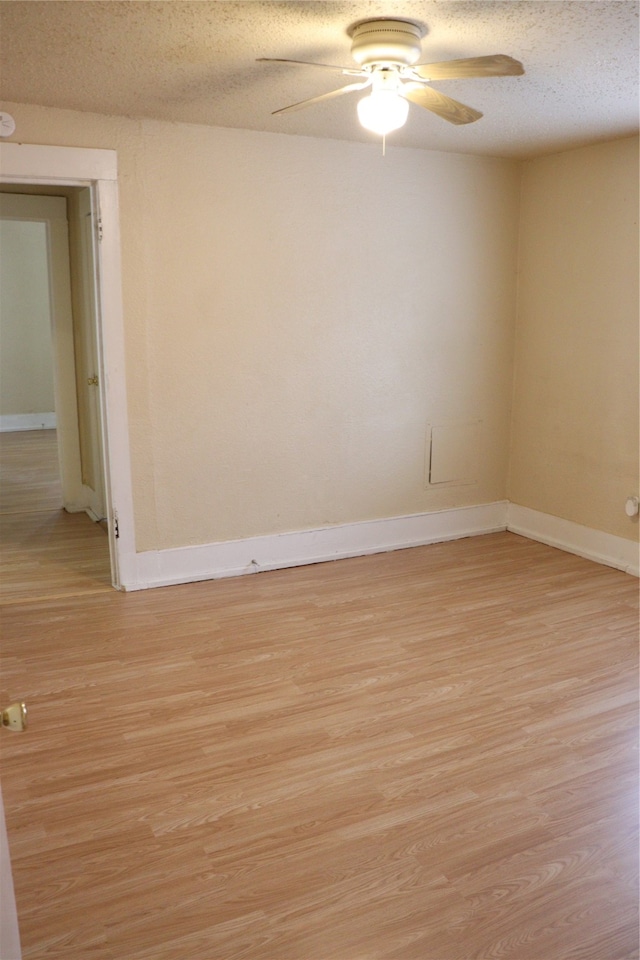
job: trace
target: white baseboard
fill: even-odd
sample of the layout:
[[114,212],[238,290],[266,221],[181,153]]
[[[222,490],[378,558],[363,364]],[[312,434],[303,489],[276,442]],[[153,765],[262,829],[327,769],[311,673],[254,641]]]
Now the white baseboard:
[[122,588],[127,591],[242,575],[388,551],[507,530],[635,575],[640,576],[639,548],[636,542],[595,530],[505,501],[414,515],[214,543],[139,553],[135,555],[121,572]]
[[42,413],[3,415],[0,416],[0,432],[16,432],[56,428],[56,416],[55,412],[46,412]]
[[507,527],[509,531],[617,569],[636,576],[640,576],[640,548],[638,542],[592,529],[579,524],[511,503],[509,503],[507,511]]
[[386,519],[202,545],[139,553],[121,574],[123,590],[130,591],[159,586],[221,578],[388,551],[505,530],[508,504],[505,500],[488,504]]

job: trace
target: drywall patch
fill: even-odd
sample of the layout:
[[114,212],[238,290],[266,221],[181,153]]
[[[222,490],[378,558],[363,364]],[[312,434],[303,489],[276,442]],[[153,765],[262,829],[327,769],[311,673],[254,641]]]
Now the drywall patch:
[[427,432],[427,467],[426,474],[428,486],[444,484],[469,484],[477,482],[478,476],[480,431],[481,421],[464,422],[443,424],[432,424]]

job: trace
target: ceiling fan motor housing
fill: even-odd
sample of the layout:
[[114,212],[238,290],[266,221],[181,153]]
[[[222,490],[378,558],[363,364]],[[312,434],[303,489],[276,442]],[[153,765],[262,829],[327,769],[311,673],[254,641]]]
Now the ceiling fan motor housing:
[[401,20],[378,19],[365,21],[358,24],[350,31],[352,38],[351,54],[356,62],[364,67],[385,63],[409,66],[417,62],[421,54],[421,42],[422,30],[417,24]]

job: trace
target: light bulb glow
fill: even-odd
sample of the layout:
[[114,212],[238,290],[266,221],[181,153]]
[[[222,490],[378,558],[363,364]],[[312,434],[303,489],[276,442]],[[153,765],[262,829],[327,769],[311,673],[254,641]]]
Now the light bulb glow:
[[392,89],[374,89],[372,93],[359,101],[357,107],[358,115],[361,125],[372,132],[383,136],[403,126],[407,120],[409,108],[409,102]]

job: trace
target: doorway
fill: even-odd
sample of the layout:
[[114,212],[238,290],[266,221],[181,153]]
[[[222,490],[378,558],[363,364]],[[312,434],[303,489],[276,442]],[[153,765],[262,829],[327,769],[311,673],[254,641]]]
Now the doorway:
[[[19,185],[0,187],[0,242],[2,249],[0,294],[2,335],[0,413],[2,467],[0,505],[4,545],[2,599],[93,590],[111,579],[99,404],[97,398],[96,294],[90,189],[85,187],[38,188]],[[104,525],[101,537],[89,528],[93,522]],[[59,514],[62,507],[67,514],[84,514],[73,519]],[[31,571],[27,579],[20,573],[21,568]]]
[[[72,188],[70,195],[80,197],[80,190],[88,190],[101,241],[97,244],[94,268],[96,316],[93,325],[98,370],[85,378],[95,381],[90,386],[96,386],[97,404],[103,460],[104,501],[108,534],[111,584],[119,589],[136,588],[138,579],[136,560],[125,373],[125,364],[116,153],[111,150],[42,146],[0,142],[0,190],[6,186],[24,193],[64,195],[67,188]],[[62,388],[76,387],[75,368],[68,376],[60,378]],[[88,476],[79,470],[75,475],[84,479]],[[67,470],[67,476],[74,476],[74,471]]]

